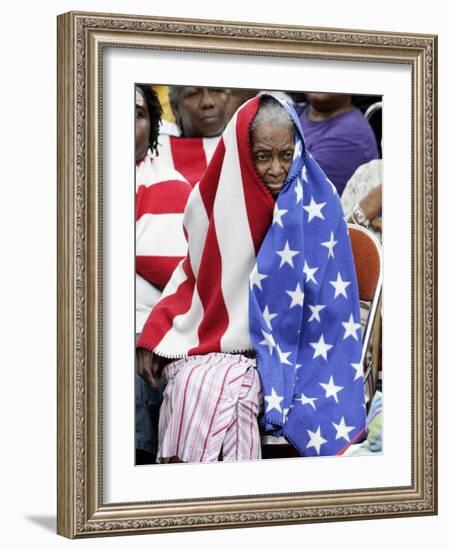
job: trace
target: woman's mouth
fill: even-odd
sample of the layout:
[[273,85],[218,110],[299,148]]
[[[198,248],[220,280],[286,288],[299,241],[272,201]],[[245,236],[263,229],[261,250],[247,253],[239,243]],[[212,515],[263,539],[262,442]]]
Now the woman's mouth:
[[284,181],[279,181],[281,182],[275,182],[265,183],[266,187],[273,193],[278,194],[282,189],[284,185]]

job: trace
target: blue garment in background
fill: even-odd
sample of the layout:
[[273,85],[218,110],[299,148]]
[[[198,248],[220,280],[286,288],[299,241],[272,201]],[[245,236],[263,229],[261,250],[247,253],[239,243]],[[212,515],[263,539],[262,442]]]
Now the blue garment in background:
[[308,106],[300,111],[300,121],[305,138],[307,149],[313,156],[319,165],[335,186],[340,196],[347,183],[359,166],[379,157],[375,135],[369,123],[358,108],[329,118],[321,121],[311,121],[308,115],[309,111]]

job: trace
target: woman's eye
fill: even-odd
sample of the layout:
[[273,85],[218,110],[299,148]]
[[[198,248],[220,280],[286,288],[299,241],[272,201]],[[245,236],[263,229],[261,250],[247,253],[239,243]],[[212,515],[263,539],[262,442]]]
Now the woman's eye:
[[193,90],[186,92],[184,95],[184,99],[191,98],[199,95],[200,91],[198,90]]
[[282,155],[285,160],[291,160],[293,157],[293,151],[287,151],[282,154],[284,155]]
[[269,157],[266,153],[257,153],[256,156],[256,160],[261,162],[265,162],[268,161]]

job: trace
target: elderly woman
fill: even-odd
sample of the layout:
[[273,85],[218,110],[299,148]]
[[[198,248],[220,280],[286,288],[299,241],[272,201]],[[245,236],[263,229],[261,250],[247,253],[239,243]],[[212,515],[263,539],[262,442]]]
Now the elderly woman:
[[[156,94],[149,85],[141,84],[136,87],[135,96],[135,113],[136,203],[136,334],[140,334],[143,326],[154,305],[158,300],[173,271],[179,262],[186,254],[187,246],[182,227],[182,217],[191,188],[179,173],[165,166],[157,156],[158,132],[161,114],[161,107]],[[136,401],[136,463],[154,462],[156,457],[158,420],[159,408],[162,401],[162,382],[158,381],[158,388],[152,388],[136,373],[135,383]]]
[[226,89],[212,88],[170,86],[169,91],[170,104],[176,120],[179,131],[179,136],[167,135],[160,135],[160,155],[165,163],[179,171],[188,182],[193,186],[197,184],[208,165],[222,133],[228,121],[227,111],[230,98],[230,90]]
[[232,118],[199,185],[194,188],[185,212],[184,224],[188,240],[188,255],[176,269],[161,298],[148,319],[138,343],[138,360],[151,381],[161,373],[168,382],[160,414],[158,461],[188,462],[261,458],[258,417],[262,410],[264,429],[285,436],[301,455],[336,455],[363,436],[365,424],[363,377],[361,373],[358,295],[350,246],[340,202],[333,186],[306,150],[297,115],[291,105],[264,94],[245,103]]

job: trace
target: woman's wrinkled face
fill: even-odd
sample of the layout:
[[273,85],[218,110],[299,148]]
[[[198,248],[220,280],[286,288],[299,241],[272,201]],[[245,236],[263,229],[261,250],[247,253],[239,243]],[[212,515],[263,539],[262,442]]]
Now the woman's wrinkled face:
[[190,87],[185,87],[181,92],[181,96],[178,104],[173,107],[176,117],[182,126],[184,137],[211,137],[220,135],[223,131],[227,122],[227,108],[230,96],[227,90],[221,89]]
[[293,159],[295,145],[293,135],[290,129],[269,123],[270,124],[261,124],[252,130],[251,141],[251,152],[256,169],[266,187],[269,189],[274,198],[279,194],[285,183],[291,163]]
[[149,147],[150,121],[149,113],[144,94],[141,89],[137,87],[136,89],[135,108],[135,114],[136,118],[135,125],[136,136],[135,143],[135,155],[136,161],[142,159],[145,155]]

